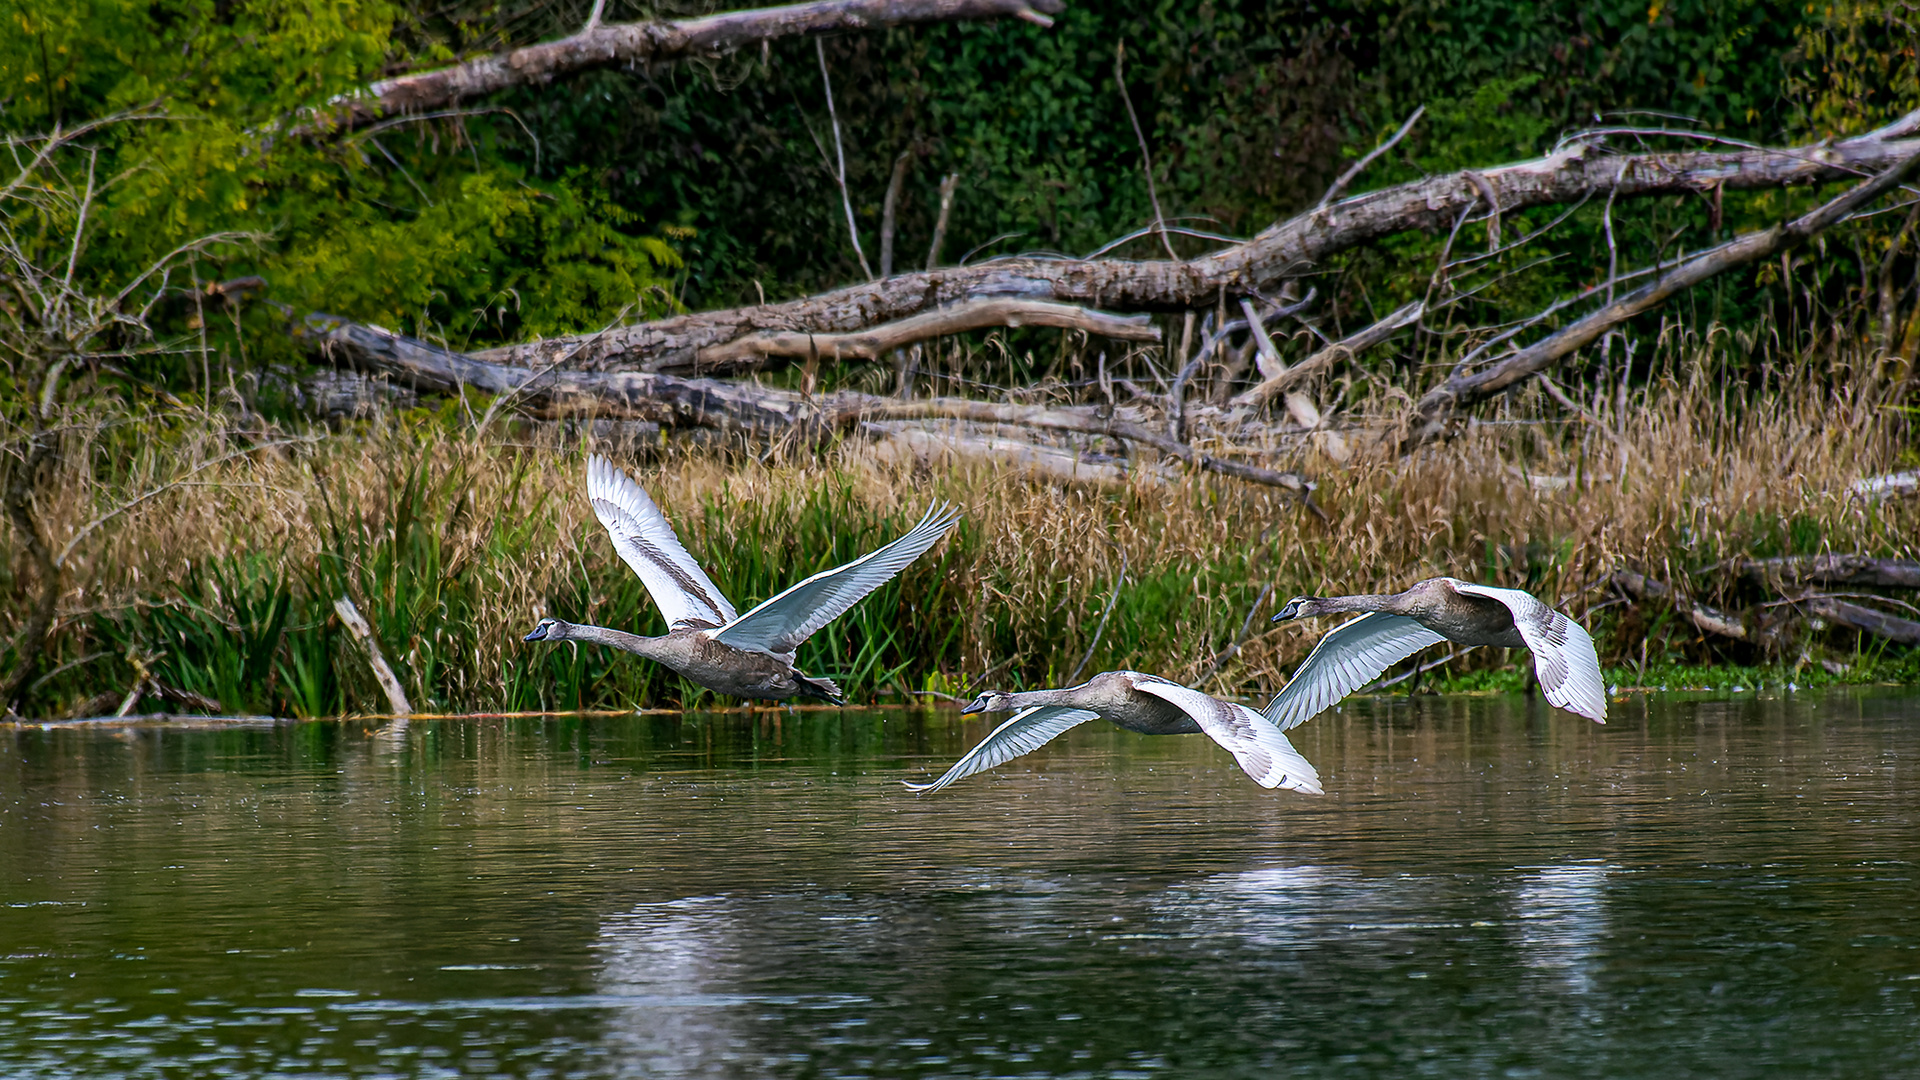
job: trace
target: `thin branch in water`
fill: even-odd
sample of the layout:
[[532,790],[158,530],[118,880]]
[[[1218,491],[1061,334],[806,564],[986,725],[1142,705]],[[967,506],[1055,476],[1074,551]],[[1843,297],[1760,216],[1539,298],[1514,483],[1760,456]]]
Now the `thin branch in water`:
[[1114,79],[1139,143],[1143,157],[1143,169],[1155,218],[1155,227],[1170,258],[1176,262],[1181,261],[1173,248],[1166,231],[1165,218],[1157,193],[1150,153],[1144,134],[1128,92],[1124,76],[1124,40],[1116,44],[1116,56],[1114,68]]
[[851,241],[863,273],[870,281],[874,275],[861,246],[847,184],[843,145],[825,57],[823,39],[815,37],[816,49],[833,134],[837,168],[835,178],[841,195]]

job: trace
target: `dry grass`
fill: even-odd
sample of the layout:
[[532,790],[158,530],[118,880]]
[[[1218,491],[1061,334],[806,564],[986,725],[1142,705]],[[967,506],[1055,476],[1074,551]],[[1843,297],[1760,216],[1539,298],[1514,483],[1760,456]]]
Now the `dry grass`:
[[[1623,565],[1675,582],[1732,555],[1831,550],[1920,557],[1920,509],[1912,499],[1873,506],[1847,494],[1854,479],[1912,463],[1911,425],[1903,413],[1873,409],[1810,378],[1739,393],[1694,366],[1619,399],[1608,394],[1577,419],[1533,388],[1457,439],[1404,461],[1363,452],[1344,469],[1313,460],[1325,524],[1270,490],[1204,477],[1123,487],[1068,486],[983,467],[931,473],[848,446],[817,459],[766,464],[736,455],[614,446],[677,523],[688,545],[743,608],[808,573],[851,557],[905,528],[933,498],[953,499],[968,515],[955,537],[813,642],[802,663],[841,678],[857,697],[1062,680],[1085,654],[1124,558],[1128,576],[1088,670],[1126,665],[1191,680],[1206,670],[1268,584],[1245,648],[1208,683],[1211,690],[1272,690],[1325,628],[1263,621],[1290,594],[1391,590],[1439,572],[1530,590],[1579,614],[1606,599],[1594,584]],[[541,613],[659,632],[658,618],[606,541],[579,490],[586,440],[550,433],[521,445],[478,444],[438,417],[389,418],[353,432],[276,445],[189,472],[241,447],[292,437],[240,433],[186,414],[123,420],[68,435],[59,475],[42,486],[38,507],[57,551],[85,524],[135,495],[187,478],[89,534],[73,549],[48,669],[85,660],[41,683],[27,704],[40,712],[87,709],[124,694],[142,671],[238,708],[313,713],[373,707],[380,698],[330,615],[331,597],[345,590],[368,612],[420,708],[609,707],[697,699],[695,690],[632,658],[574,654],[519,642]],[[1609,635],[1611,612],[1593,621],[1607,661],[1646,663],[1644,626]],[[1707,661],[1728,656],[1669,626],[1652,646],[1655,661]],[[6,631],[24,619],[23,560],[9,532]]]

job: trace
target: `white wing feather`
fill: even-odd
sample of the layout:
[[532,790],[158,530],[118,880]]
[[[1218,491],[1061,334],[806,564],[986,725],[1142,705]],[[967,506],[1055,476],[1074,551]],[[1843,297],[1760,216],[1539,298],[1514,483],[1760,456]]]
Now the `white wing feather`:
[[587,490],[594,512],[609,534],[618,554],[638,575],[671,628],[688,623],[718,626],[737,618],[733,607],[682,545],[668,520],[641,486],[604,456],[590,455],[587,465]]
[[1135,689],[1165,699],[1195,720],[1209,737],[1232,753],[1245,772],[1264,788],[1280,787],[1311,794],[1323,793],[1316,770],[1292,745],[1280,729],[1262,715],[1245,706],[1219,700],[1201,692],[1156,677],[1136,675],[1131,682]]
[[917,794],[937,791],[960,779],[995,767],[1014,758],[1031,752],[1075,726],[1098,717],[1094,711],[1060,706],[1037,706],[1020,711],[1004,722],[960,759],[941,777],[928,784],[902,783]]
[[1379,676],[1389,666],[1445,638],[1409,617],[1375,612],[1347,622],[1326,634],[1276,697],[1261,713],[1283,731],[1305,722]]
[[1453,581],[1456,591],[1498,600],[1510,610],[1517,629],[1533,655],[1538,679],[1544,696],[1553,705],[1605,724],[1607,696],[1593,641],[1583,627],[1527,592]]
[[733,647],[790,656],[802,642],[897,574],[938,541],[959,522],[960,514],[943,503],[931,507],[915,528],[893,542],[848,564],[808,577],[714,632],[715,639]]

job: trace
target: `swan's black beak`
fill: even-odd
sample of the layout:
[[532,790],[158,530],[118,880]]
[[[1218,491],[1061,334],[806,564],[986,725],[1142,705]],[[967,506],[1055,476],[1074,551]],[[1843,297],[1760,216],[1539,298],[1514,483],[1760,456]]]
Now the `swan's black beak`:
[[987,711],[990,694],[981,694],[961,710],[962,714],[972,714]]
[[1300,600],[1296,598],[1291,600],[1277,613],[1273,617],[1271,621],[1281,621],[1293,619],[1299,616]]
[[548,624],[543,623],[538,625],[527,635],[523,639],[523,641],[537,641],[546,639],[549,629]]

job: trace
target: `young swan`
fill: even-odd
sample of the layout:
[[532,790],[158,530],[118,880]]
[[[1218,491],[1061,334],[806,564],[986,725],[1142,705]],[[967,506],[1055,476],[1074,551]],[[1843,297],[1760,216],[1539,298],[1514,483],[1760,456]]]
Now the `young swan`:
[[586,493],[621,558],[636,572],[667,621],[670,631],[662,637],[645,637],[603,627],[544,617],[523,640],[595,642],[658,661],[687,679],[709,689],[743,698],[774,699],[804,696],[845,704],[833,681],[808,676],[794,667],[795,651],[802,642],[894,576],[956,526],[960,515],[944,504],[933,506],[915,527],[899,539],[855,561],[807,578],[741,616],[683,547],[666,518],[640,485],[605,458],[595,454],[588,460]]
[[1549,703],[1604,724],[1607,697],[1592,639],[1580,625],[1523,591],[1482,586],[1446,576],[1420,581],[1401,594],[1292,598],[1275,617],[1274,621],[1344,612],[1366,612],[1328,633],[1262,713],[1283,731],[1304,722],[1370,681],[1392,664],[1438,641],[1527,649],[1533,653],[1539,683]]
[[999,726],[938,779],[925,785],[905,784],[914,792],[934,792],[960,779],[1035,750],[1072,727],[1102,717],[1125,729],[1148,734],[1179,734],[1203,732],[1232,753],[1242,768],[1264,788],[1282,787],[1316,795],[1322,792],[1316,769],[1301,756],[1276,726],[1244,705],[1226,702],[1158,677],[1131,671],[1104,672],[1076,687],[1017,693],[992,692],[980,695],[962,711],[968,713],[1021,710]]

